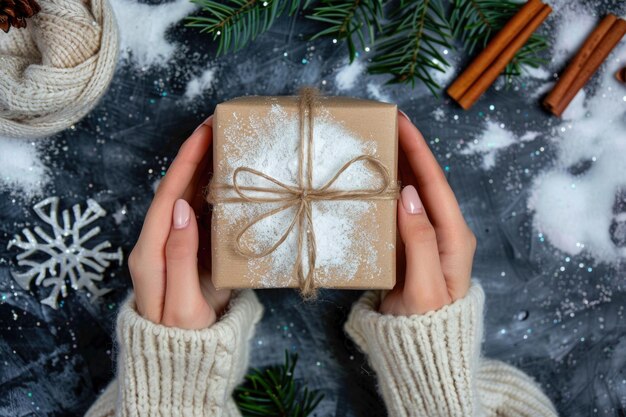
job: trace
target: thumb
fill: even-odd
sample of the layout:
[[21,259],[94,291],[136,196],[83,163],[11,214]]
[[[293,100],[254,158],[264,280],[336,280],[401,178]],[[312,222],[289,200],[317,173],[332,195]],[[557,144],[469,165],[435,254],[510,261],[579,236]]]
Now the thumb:
[[404,286],[404,299],[409,311],[416,313],[423,313],[440,308],[449,302],[449,297],[439,258],[436,232],[427,215],[418,193],[414,186],[410,185],[401,190],[401,204],[398,204],[398,226],[401,237],[405,245],[406,265],[406,272]]
[[166,292],[162,323],[167,326],[179,327],[186,329],[197,329],[207,327],[215,321],[215,312],[206,302],[202,294],[199,280],[197,256],[198,252],[198,229],[195,214],[193,210],[186,200],[178,199],[174,206],[172,224],[165,249],[166,263]]

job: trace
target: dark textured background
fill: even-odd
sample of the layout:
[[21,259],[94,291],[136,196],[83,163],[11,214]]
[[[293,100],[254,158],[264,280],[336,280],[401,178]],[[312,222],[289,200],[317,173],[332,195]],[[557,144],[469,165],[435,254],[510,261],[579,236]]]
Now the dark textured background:
[[[573,266],[554,278],[564,256],[535,238],[526,206],[527,189],[534,176],[521,174],[526,167],[534,174],[550,164],[555,155],[549,149],[537,156],[519,147],[508,149],[492,171],[481,170],[476,159],[458,154],[458,140],[481,133],[485,113],[505,121],[511,130],[548,132],[555,121],[535,104],[521,98],[527,93],[522,82],[521,88],[488,92],[472,111],[464,112],[444,98],[433,98],[420,88],[382,87],[384,92],[406,112],[429,140],[437,157],[448,169],[448,177],[479,243],[473,274],[480,279],[487,293],[484,353],[515,365],[539,380],[563,416],[625,416],[626,403],[626,344],[624,266],[598,264],[591,273]],[[109,91],[94,111],[73,128],[41,142],[47,166],[53,167],[51,184],[44,190],[44,196],[59,195],[63,209],[93,197],[109,214],[97,223],[104,229],[95,241],[108,239],[116,247],[121,246],[126,256],[130,252],[153,194],[152,186],[186,137],[212,111],[218,102],[244,94],[274,95],[291,94],[302,84],[316,85],[329,94],[338,94],[333,82],[337,69],[345,63],[345,50],[326,41],[306,42],[303,34],[311,30],[311,22],[282,20],[251,47],[233,56],[215,59],[207,37],[200,36],[179,24],[168,31],[168,37],[180,47],[173,60],[162,67],[140,69],[121,61]],[[40,305],[38,300],[46,296],[47,289],[20,290],[11,277],[17,252],[1,243],[0,254],[0,416],[78,415],[85,411],[112,377],[112,336],[116,309],[131,286],[126,266],[109,268],[103,285],[114,290],[94,305],[83,293],[70,290],[59,311]],[[375,379],[364,358],[344,335],[341,327],[358,292],[324,290],[317,304],[303,304],[293,290],[265,290],[257,292],[267,310],[254,338],[251,365],[260,366],[281,362],[285,348],[300,353],[297,375],[326,394],[315,415],[322,416],[384,416],[384,406],[376,393]],[[8,190],[0,192],[0,242],[6,242],[23,228],[40,224],[31,207],[36,200],[21,199]],[[182,99],[185,84],[207,60],[217,69],[215,86],[192,104]],[[364,79],[382,83],[380,78],[362,76],[350,95],[368,97]],[[622,2],[596,2],[599,12],[624,9]],[[111,214],[125,206],[128,210],[118,226]],[[432,111],[441,107],[446,115],[440,122],[433,118]],[[593,261],[578,255],[572,263]],[[542,145],[541,136],[532,146]]]

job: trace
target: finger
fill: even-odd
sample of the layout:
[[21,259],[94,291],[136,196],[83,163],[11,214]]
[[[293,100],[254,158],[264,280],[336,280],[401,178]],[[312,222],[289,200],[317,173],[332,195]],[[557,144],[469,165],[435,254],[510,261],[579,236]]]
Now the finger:
[[415,176],[415,181],[427,213],[435,229],[442,266],[449,292],[454,300],[463,297],[469,288],[472,264],[476,243],[472,232],[466,223],[454,194],[445,177],[443,172],[420,132],[408,119],[404,114],[400,113],[402,117],[398,118],[400,146],[406,155],[410,166]]
[[183,199],[178,199],[173,210],[173,216],[172,225],[165,248],[166,260],[166,291],[162,322],[164,325],[189,329],[197,329],[207,327],[215,321],[215,313],[208,305],[203,297],[200,285],[197,260],[198,246],[198,231],[195,215],[190,205]]
[[401,202],[398,206],[398,225],[401,237],[405,245],[406,261],[406,269],[404,287],[404,300],[412,315],[416,313],[422,314],[428,311],[439,309],[450,302],[447,288],[440,262],[436,233],[425,211],[415,187],[409,185],[401,191]]
[[156,191],[153,201],[146,215],[143,227],[138,240],[138,245],[144,253],[162,257],[162,249],[168,237],[169,229],[162,226],[169,223],[172,217],[172,211],[175,201],[183,196],[193,179],[198,167],[201,163],[211,144],[212,138],[211,118],[207,122],[203,123],[183,144]]
[[138,311],[141,316],[155,323],[160,323],[162,315],[163,309],[165,290],[165,267],[164,263],[152,262],[145,262],[140,256],[135,247],[128,257],[128,265],[133,285],[136,306]]
[[399,139],[400,145],[408,160],[410,166],[415,176],[415,180],[427,212],[436,228],[452,228],[466,225],[454,194],[448,183],[442,170],[419,130],[409,121],[407,117],[403,115],[398,118]]
[[[189,202],[195,209],[194,202],[199,197],[203,200],[203,187],[207,185],[210,176],[209,167],[212,167],[212,148],[209,143],[207,151],[197,167],[191,182],[187,187],[182,197]],[[211,116],[202,124],[212,128],[212,120],[213,116]]]

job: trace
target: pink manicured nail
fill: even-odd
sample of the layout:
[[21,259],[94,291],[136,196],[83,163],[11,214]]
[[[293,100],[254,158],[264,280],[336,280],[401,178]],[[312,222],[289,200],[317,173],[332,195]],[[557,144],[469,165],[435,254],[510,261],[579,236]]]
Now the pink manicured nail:
[[194,131],[194,132],[201,128],[203,126],[208,124],[213,117],[213,115],[211,115],[200,124]]
[[401,196],[402,204],[406,212],[410,214],[419,214],[423,212],[423,206],[420,198],[414,186],[410,185],[402,189]]
[[182,229],[186,227],[189,223],[190,217],[190,207],[188,203],[183,199],[178,199],[175,204],[173,214],[173,223],[174,229]]
[[411,120],[409,116],[403,111],[399,109],[397,110],[410,122]]

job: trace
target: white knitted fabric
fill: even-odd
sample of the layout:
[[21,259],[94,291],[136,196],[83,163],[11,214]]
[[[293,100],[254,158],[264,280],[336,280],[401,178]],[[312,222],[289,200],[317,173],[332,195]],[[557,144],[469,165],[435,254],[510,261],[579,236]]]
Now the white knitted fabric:
[[[390,417],[556,417],[557,413],[552,404],[532,379],[518,369],[497,361],[480,358],[483,316],[484,294],[480,286],[474,284],[465,298],[434,312],[406,317],[395,317],[378,313],[381,291],[367,291],[352,308],[345,330],[367,355],[370,363],[377,374],[379,387]],[[226,314],[210,328],[194,331],[175,329],[153,324],[137,315],[132,297],[123,307],[118,317],[117,330],[119,347],[118,378],[111,384],[87,413],[88,417],[134,416],[193,416],[230,417],[241,416],[232,397],[232,390],[242,378],[248,365],[249,342],[263,309],[252,290],[244,290],[234,297]]]
[[68,127],[79,120],[93,108],[110,83],[117,61],[119,36],[112,10],[107,0],[39,0],[41,12],[29,20],[27,28],[23,29],[12,28],[8,34],[0,33],[0,136],[22,138],[37,138],[51,135]]
[[439,310],[422,315],[399,317],[381,314],[377,311],[381,300],[381,291],[367,291],[353,307],[345,327],[346,331],[368,357],[368,361],[377,374],[379,388],[391,417],[459,417],[482,416],[551,417],[558,416],[553,405],[531,378],[515,368],[500,362],[482,359],[479,354],[482,334],[484,295],[481,287],[475,283],[464,298]]
[[248,366],[249,348],[255,325],[261,318],[263,308],[252,290],[245,290],[234,294],[225,313],[212,327],[201,330],[184,330],[155,324],[138,315],[132,295],[123,305],[118,316],[117,325],[118,361],[117,376],[87,413],[87,417],[133,416],[140,417],[198,416],[228,417],[241,416],[232,397],[233,390],[242,381]]

